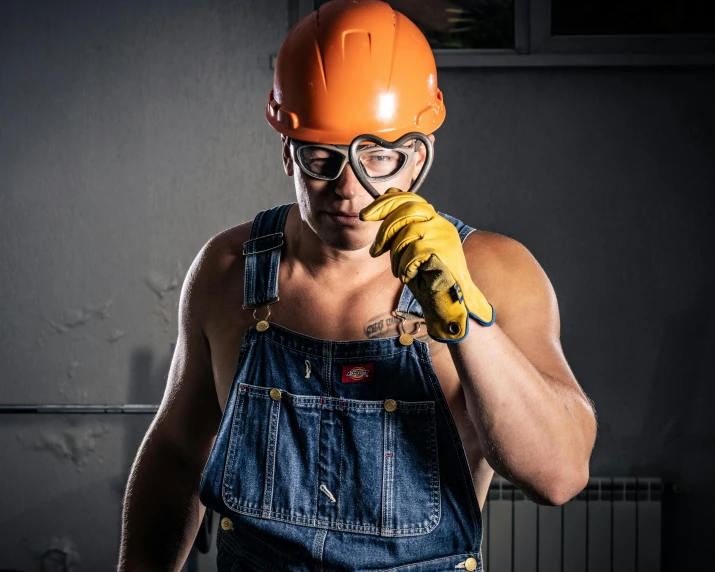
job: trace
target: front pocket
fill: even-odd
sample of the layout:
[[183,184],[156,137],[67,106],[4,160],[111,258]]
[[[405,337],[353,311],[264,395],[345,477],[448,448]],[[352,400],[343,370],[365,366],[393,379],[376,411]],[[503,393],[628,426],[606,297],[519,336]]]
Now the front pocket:
[[234,512],[262,518],[335,530],[385,536],[413,536],[430,533],[440,521],[440,490],[434,401],[394,401],[395,407],[385,407],[385,402],[298,395],[265,387],[241,384],[238,389],[222,486],[224,503]]

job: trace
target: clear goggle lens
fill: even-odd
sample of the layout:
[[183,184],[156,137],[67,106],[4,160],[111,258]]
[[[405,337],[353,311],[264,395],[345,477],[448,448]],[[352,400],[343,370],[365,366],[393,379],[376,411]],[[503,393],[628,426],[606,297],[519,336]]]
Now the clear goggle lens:
[[[361,165],[367,177],[373,180],[380,180],[392,178],[400,172],[411,158],[415,150],[414,143],[408,142],[407,146],[395,149],[389,149],[375,145],[368,145],[358,150],[358,156]],[[321,179],[332,180],[338,177],[348,160],[347,148],[344,150],[335,146],[308,144],[300,147],[297,151],[298,160],[303,168],[311,175]]]

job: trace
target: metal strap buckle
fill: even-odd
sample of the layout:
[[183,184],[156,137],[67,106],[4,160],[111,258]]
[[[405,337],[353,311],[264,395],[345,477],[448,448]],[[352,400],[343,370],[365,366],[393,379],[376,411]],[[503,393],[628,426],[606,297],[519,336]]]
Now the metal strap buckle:
[[[283,237],[283,232],[278,232],[251,239],[243,243],[243,255],[253,255],[258,254],[279,248],[284,244]],[[254,252],[246,252],[246,245],[250,243],[269,238],[273,237],[278,235],[281,239],[280,243],[275,246],[262,250]]]

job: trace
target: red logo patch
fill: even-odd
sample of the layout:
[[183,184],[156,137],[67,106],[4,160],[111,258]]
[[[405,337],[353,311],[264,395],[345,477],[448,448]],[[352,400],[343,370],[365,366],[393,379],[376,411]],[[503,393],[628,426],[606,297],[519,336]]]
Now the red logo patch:
[[374,377],[374,363],[347,366],[343,366],[342,375],[342,383],[352,383],[373,381]]

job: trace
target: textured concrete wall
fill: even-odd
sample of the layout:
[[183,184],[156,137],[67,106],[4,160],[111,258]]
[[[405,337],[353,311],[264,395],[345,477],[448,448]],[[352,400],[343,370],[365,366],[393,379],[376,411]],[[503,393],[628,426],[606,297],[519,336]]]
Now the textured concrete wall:
[[[0,402],[159,403],[176,334],[177,295],[187,267],[209,236],[252,217],[257,210],[292,200],[292,186],[281,169],[277,136],[262,117],[266,95],[271,85],[270,54],[275,54],[287,29],[286,0],[190,2],[131,1],[103,3],[76,0],[63,2],[3,2],[0,10]],[[531,250],[551,277],[561,304],[563,347],[579,381],[598,406],[601,434],[592,461],[592,475],[659,475],[683,485],[685,493],[667,498],[664,522],[666,570],[695,569],[712,534],[706,518],[715,510],[713,424],[709,409],[714,393],[705,353],[713,344],[713,207],[715,132],[715,71],[678,69],[439,70],[449,116],[437,134],[435,166],[423,192],[438,208],[477,226],[516,237]],[[122,491],[133,456],[150,420],[144,416],[0,416],[0,568],[40,570],[42,554],[55,547],[73,555],[75,571],[113,570],[118,547]],[[203,557],[201,570],[212,570],[210,557]]]
[[[268,128],[262,112],[271,83],[270,54],[275,54],[287,30],[286,0],[203,2],[118,1],[13,2],[0,5],[0,233],[0,402],[158,403],[163,392],[172,343],[176,337],[178,296],[183,277],[198,250],[213,234],[252,217],[257,210],[291,199],[291,186],[281,167],[278,136]],[[76,551],[83,571],[109,571],[116,564],[120,527],[121,495],[132,460],[150,417],[84,416],[0,417],[0,568],[38,570],[40,556],[55,543]]]

